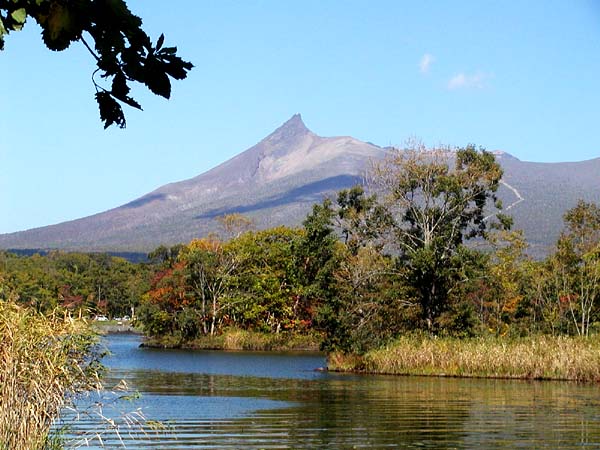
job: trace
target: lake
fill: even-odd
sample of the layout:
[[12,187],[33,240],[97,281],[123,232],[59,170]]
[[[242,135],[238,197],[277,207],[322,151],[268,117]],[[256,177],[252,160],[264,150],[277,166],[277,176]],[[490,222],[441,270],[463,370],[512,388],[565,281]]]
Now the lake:
[[[367,376],[314,371],[326,364],[323,354],[167,350],[139,348],[141,337],[134,335],[109,335],[104,339],[112,355],[103,360],[109,369],[106,385],[113,386],[124,380],[129,387],[127,392],[108,392],[80,401],[80,410],[89,407],[89,415],[81,414],[67,434],[73,444],[101,448],[100,441],[107,448],[180,449],[382,448],[455,449],[573,448],[577,447],[600,448],[600,392],[597,385],[580,385],[573,383],[413,377]],[[131,398],[119,399],[123,394]]]

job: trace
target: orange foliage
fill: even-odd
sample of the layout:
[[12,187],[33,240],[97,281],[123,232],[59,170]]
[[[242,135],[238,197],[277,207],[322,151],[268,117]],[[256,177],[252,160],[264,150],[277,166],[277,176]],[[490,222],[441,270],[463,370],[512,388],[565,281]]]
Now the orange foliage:
[[172,268],[157,272],[152,281],[150,290],[147,295],[150,302],[154,304],[161,305],[161,308],[167,311],[172,312],[180,309],[191,304],[192,299],[187,293],[189,290],[186,285],[184,274],[185,264],[181,262],[177,262]]

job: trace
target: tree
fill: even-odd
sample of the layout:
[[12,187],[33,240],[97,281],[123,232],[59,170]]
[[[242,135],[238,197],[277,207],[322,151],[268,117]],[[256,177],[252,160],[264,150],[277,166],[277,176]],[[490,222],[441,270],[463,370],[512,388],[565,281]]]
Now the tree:
[[486,269],[488,273],[488,281],[490,290],[488,298],[479,305],[482,314],[489,329],[494,331],[498,334],[506,334],[509,330],[510,325],[520,312],[524,311],[527,300],[525,296],[526,286],[530,285],[527,272],[528,260],[525,254],[527,246],[522,230],[516,231],[503,231],[491,233],[488,240],[492,245],[493,250],[490,256],[491,259]]
[[336,312],[336,320],[329,323],[336,328],[328,330],[325,346],[332,350],[357,353],[362,353],[382,345],[405,329],[414,326],[413,314],[416,309],[406,285],[401,278],[401,274],[394,266],[393,258],[382,254],[379,250],[368,246],[361,246],[355,253],[350,247],[341,252],[339,265],[334,274],[337,287],[336,296],[340,305]]
[[217,324],[225,307],[222,301],[229,287],[229,279],[233,274],[238,264],[237,256],[229,248],[219,241],[214,239],[195,239],[182,249],[179,259],[184,265],[188,285],[192,287],[195,302],[199,303],[198,307],[202,320],[202,329],[204,334],[215,335]]
[[[171,79],[183,80],[193,65],[177,56],[177,47],[164,47],[164,34],[160,36],[154,45],[142,28],[142,20],[130,12],[124,0],[0,0],[0,50],[4,49],[4,37],[11,32],[21,30],[29,16],[42,27],[42,38],[48,49],[55,51],[65,50],[75,41],[81,42],[96,60],[97,68],[92,77],[101,118],[106,128],[115,123],[121,128],[127,126],[121,103],[141,110],[141,106],[130,94],[130,82],[142,83],[153,93],[168,99],[171,93]],[[102,87],[93,76],[99,73],[100,78],[110,82],[110,88]]]
[[187,308],[193,305],[194,300],[190,294],[191,290],[186,282],[186,268],[184,263],[179,262],[170,267],[158,271],[154,276],[151,282],[151,288],[143,297],[142,307],[140,309],[140,319],[144,325],[145,331],[152,335],[158,335],[173,334],[178,329],[176,316]]
[[316,318],[316,327],[327,334],[323,349],[327,350],[335,347],[335,341],[340,335],[340,312],[343,305],[339,298],[335,295],[336,287],[333,275],[338,265],[338,239],[334,231],[332,222],[335,214],[330,199],[325,199],[322,204],[315,204],[303,223],[303,235],[295,244],[293,248],[294,261],[299,299],[302,305],[303,309],[313,311]]
[[154,250],[148,254],[148,258],[152,264],[157,265],[161,265],[165,267],[172,267],[176,262],[179,254],[185,245],[181,244],[177,244],[173,246],[168,247],[161,245]]
[[242,214],[238,213],[230,213],[217,217],[217,220],[223,230],[225,239],[231,239],[239,237],[243,233],[251,230],[254,226],[253,220]]
[[293,250],[296,267],[297,284],[303,288],[305,301],[310,302],[315,301],[319,302],[330,295],[333,288],[332,274],[335,267],[335,248],[338,240],[333,228],[332,223],[334,212],[330,201],[326,199],[321,205],[315,204],[312,211],[303,222],[304,235],[296,241]]
[[373,245],[380,250],[384,246],[380,239],[384,232],[392,224],[392,219],[384,206],[378,203],[376,195],[366,196],[363,186],[357,185],[348,190],[343,190],[338,193],[337,202],[337,214],[336,223],[341,232],[344,242],[355,256],[360,248],[369,245]]
[[580,201],[564,215],[565,227],[557,243],[557,252],[551,256],[550,262],[554,267],[555,286],[554,295],[558,296],[558,300],[567,306],[577,334],[583,336],[589,336],[589,329],[595,306],[600,294],[600,208],[597,204]]
[[[447,149],[429,149],[418,143],[404,150],[394,150],[382,163],[375,165],[371,178],[372,185],[382,193],[384,203],[395,220],[390,228],[392,239],[390,243],[399,254],[399,262],[408,268],[408,281],[417,289],[424,319],[430,329],[435,321],[448,305],[448,295],[460,278],[468,253],[459,251],[465,241],[484,236],[493,222],[488,219],[486,207],[490,201],[498,210],[502,206],[495,196],[503,171],[492,154],[471,145],[454,151]],[[510,227],[510,219],[497,213],[497,227]]]
[[245,233],[228,243],[228,248],[234,252],[239,263],[235,273],[228,312],[236,325],[252,329],[277,333],[283,330],[292,331],[304,331],[310,319],[302,306],[295,281],[292,250],[295,242],[302,238],[302,231],[281,226],[261,231]]

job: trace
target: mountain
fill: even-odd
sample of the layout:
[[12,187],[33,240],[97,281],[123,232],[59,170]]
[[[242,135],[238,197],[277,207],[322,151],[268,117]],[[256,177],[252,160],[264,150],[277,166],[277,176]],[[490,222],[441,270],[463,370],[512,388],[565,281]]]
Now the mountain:
[[[0,248],[21,249],[40,249],[57,248],[71,250],[102,251],[148,251],[161,244],[184,242],[219,229],[215,218],[226,213],[239,212],[251,217],[259,229],[282,224],[298,225],[315,202],[360,182],[370,161],[385,157],[386,149],[348,137],[321,137],[308,130],[298,113],[256,145],[218,166],[194,178],[163,186],[131,202],[114,209],[77,220],[15,233],[0,235]],[[562,215],[581,198],[600,203],[600,158],[587,161],[563,163],[538,163],[521,161],[508,153],[495,152],[506,173],[499,193],[506,208],[515,218],[515,228],[523,228],[535,254],[542,255],[552,246],[562,227]]]
[[241,212],[253,218],[258,227],[298,224],[313,204],[322,200],[326,195],[359,182],[366,166],[371,159],[381,158],[385,153],[383,149],[350,137],[321,137],[309,131],[298,113],[256,145],[222,164],[192,179],[166,185],[125,205],[99,214],[68,222],[0,236],[0,248],[55,248],[97,251],[147,251],[162,243],[169,244],[190,240],[217,229],[215,217],[232,212]]
[[501,152],[495,156],[504,169],[503,186],[499,191],[506,210],[514,219],[514,229],[523,229],[530,246],[530,253],[535,256],[543,256],[553,247],[563,227],[563,216],[566,211],[576,205],[579,199],[600,204],[600,158],[577,162],[543,163],[522,161],[509,154]]

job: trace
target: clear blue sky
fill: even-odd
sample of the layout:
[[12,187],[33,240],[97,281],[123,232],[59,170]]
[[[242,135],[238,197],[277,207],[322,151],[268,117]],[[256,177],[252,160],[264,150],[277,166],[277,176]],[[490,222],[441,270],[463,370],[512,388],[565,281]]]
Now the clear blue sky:
[[600,156],[600,2],[594,0],[568,1],[383,1],[175,0],[128,0],[130,8],[144,19],[145,28],[154,39],[163,31],[168,45],[177,45],[181,56],[196,64],[187,80],[175,83],[171,101],[153,97],[140,86],[133,91],[145,111],[126,110],[128,129],[104,131],[99,120],[91,79],[93,60],[80,43],[61,53],[50,52],[43,46],[36,23],[28,22],[24,30],[7,37],[5,51],[0,53],[0,232],[10,232],[78,218],[121,205],[164,184],[197,175],[251,146],[298,111],[310,129],[323,136],[349,135],[381,145],[399,145],[413,135],[430,144],[464,145],[470,143],[511,153],[524,161],[581,161]]

